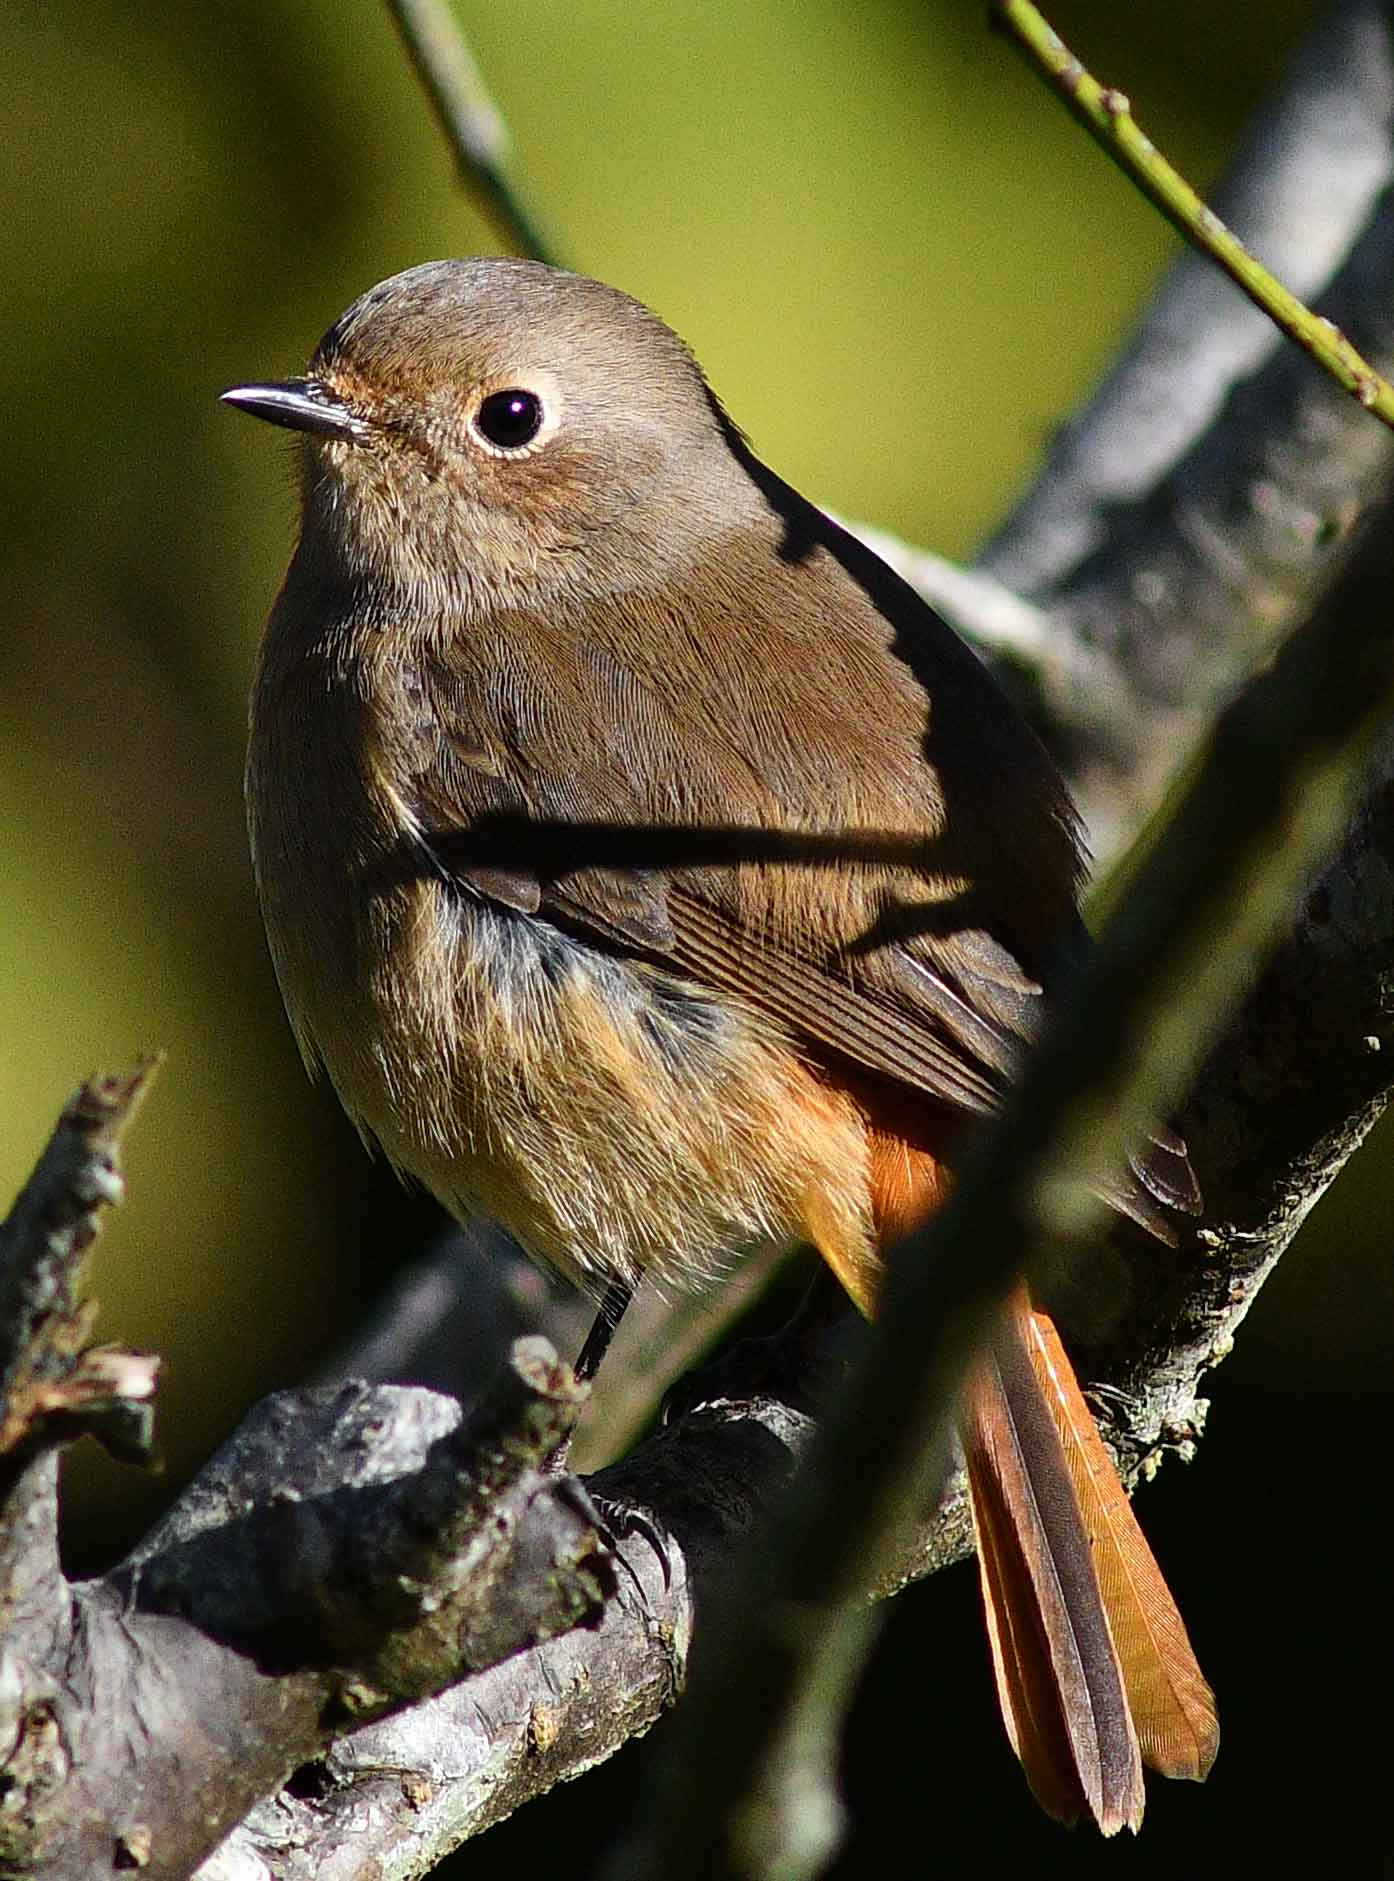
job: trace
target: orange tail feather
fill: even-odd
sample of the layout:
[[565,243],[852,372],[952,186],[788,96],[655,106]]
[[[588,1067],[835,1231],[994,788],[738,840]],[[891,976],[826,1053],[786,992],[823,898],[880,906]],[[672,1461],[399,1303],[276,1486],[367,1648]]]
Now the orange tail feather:
[[1164,1776],[1200,1781],[1207,1775],[1218,1749],[1218,1724],[1213,1694],[1198,1666],[1183,1621],[1142,1532],[1050,1319],[1027,1304],[1019,1322],[1031,1362],[1058,1433],[1087,1533],[1144,1763]]
[[[1169,1776],[1203,1780],[1217,1752],[1218,1730],[1213,1696],[1197,1665],[1183,1623],[1139,1526],[1050,1319],[1034,1310],[1022,1287],[969,1386],[960,1420],[995,1677],[1006,1729],[1035,1795],[1047,1812],[1070,1823],[1089,1813],[1105,1835],[1140,1826],[1144,1805],[1143,1764]],[[947,1191],[944,1161],[885,1126],[871,1129],[871,1198],[881,1245],[889,1245],[931,1213]],[[864,1259],[815,1235],[825,1259],[864,1312],[874,1311],[876,1285]]]
[[1140,1825],[1145,1800],[1140,1751],[1122,1671],[1081,1512],[1055,1426],[1013,1319],[1002,1327],[972,1380],[962,1420],[962,1432],[997,1688],[1006,1726],[1034,1794],[1048,1812],[1070,1823],[1088,1812],[1105,1835]]

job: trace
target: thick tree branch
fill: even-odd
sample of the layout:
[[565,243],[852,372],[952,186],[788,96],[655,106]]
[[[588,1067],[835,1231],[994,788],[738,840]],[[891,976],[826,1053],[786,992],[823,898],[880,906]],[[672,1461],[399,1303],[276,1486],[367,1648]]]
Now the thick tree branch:
[[[226,1830],[336,1734],[599,1614],[616,1589],[591,1506],[570,1479],[544,1471],[571,1429],[584,1394],[542,1341],[521,1340],[488,1396],[463,1420],[453,1400],[363,1386],[271,1401],[253,1416],[133,1558],[103,1580],[68,1589],[47,1546],[44,1572],[11,1573],[12,1599],[0,1677],[6,1708],[0,1829],[6,1863],[62,1880],[134,1865],[160,1876],[185,1877]],[[10,1538],[34,1529],[28,1509]]]
[[402,1718],[363,1730],[329,1747],[315,1779],[264,1804],[200,1872],[200,1881],[229,1881],[269,1859],[281,1881],[320,1874],[331,1855],[349,1876],[423,1874],[449,1850],[565,1776],[577,1774],[644,1730],[670,1705],[682,1684],[697,1603],[789,1474],[811,1428],[807,1418],[773,1401],[761,1404],[711,1406],[684,1419],[590,1485],[603,1511],[620,1529],[617,1591],[596,1628],[572,1632],[443,1693]]

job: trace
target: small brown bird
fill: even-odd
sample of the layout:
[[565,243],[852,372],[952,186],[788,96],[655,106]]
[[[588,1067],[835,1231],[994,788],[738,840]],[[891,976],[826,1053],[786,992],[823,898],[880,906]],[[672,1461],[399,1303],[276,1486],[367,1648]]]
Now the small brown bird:
[[[975,657],[890,569],[755,460],[678,337],[638,303],[601,284],[524,261],[491,259],[425,264],[371,289],[328,331],[304,379],[231,388],[228,403],[305,434],[301,536],[265,633],[253,690],[247,782],[252,851],[271,949],[295,1035],[312,1070],[325,1069],[361,1132],[458,1215],[489,1213],[532,1251],[619,1307],[642,1276],[697,1285],[761,1243],[812,1243],[862,1311],[874,1312],[885,1249],[941,1200],[964,1122],[998,1104],[1065,963],[1087,944],[1075,905],[1081,867],[1074,812],[1048,757]],[[971,1384],[961,1416],[997,1684],[1009,1733],[1039,1801],[1065,1821],[1089,1813],[1106,1834],[1141,1821],[1144,1763],[1169,1775],[1203,1778],[1216,1750],[1215,1710],[1177,1614],[1051,1326],[1022,1293]],[[1163,1130],[1110,1198],[1163,1239],[1199,1201],[1183,1144]]]

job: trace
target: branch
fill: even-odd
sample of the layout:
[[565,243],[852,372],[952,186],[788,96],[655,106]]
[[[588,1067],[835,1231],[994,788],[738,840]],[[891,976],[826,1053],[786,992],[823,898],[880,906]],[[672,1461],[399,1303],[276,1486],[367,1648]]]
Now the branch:
[[[1036,485],[983,551],[975,568],[1045,613],[1054,639],[1072,649],[1042,673],[1039,700],[1099,851],[1112,854],[1156,804],[1175,760],[1222,697],[1313,604],[1349,552],[1356,522],[1381,496],[1394,469],[1394,440],[1318,373],[1196,253],[1185,253],[1170,272],[1128,350],[1083,411],[1059,431]],[[1394,176],[1394,35],[1381,0],[1346,0],[1298,51],[1279,95],[1255,120],[1215,196],[1239,231],[1309,294],[1320,293],[1329,314],[1383,370],[1394,366],[1394,219],[1385,190]]]
[[[88,1429],[132,1452],[147,1434],[155,1362],[85,1347],[92,1316],[77,1305],[78,1274],[100,1209],[123,1193],[116,1148],[152,1070],[82,1087],[0,1234],[2,1491],[0,1531],[0,1866],[67,1878],[138,1865],[154,1876],[184,1876],[230,1826],[334,1735],[596,1616],[616,1589],[591,1506],[570,1479],[542,1472],[572,1431],[585,1394],[543,1341],[518,1340],[509,1366],[467,1419],[450,1400],[353,1388],[271,1405],[252,1418],[133,1558],[104,1580],[69,1588],[58,1569],[54,1456],[59,1445]],[[190,1774],[199,1785],[200,1806],[190,1808]]]
[[617,1590],[596,1626],[568,1633],[452,1688],[409,1713],[334,1742],[312,1772],[259,1808],[200,1872],[200,1881],[221,1881],[273,1867],[279,1881],[311,1881],[335,1858],[344,1877],[421,1875],[468,1836],[477,1834],[565,1776],[579,1774],[654,1723],[680,1691],[696,1614],[718,1573],[787,1479],[811,1429],[809,1419],[770,1399],[755,1406],[712,1405],[689,1415],[590,1485],[606,1517],[619,1532]]
[[144,1455],[149,1451],[145,1412],[124,1413],[127,1404],[143,1404],[153,1389],[153,1376],[135,1354],[84,1350],[90,1317],[78,1303],[86,1255],[99,1231],[101,1209],[122,1200],[124,1184],[117,1157],[122,1136],[157,1068],[151,1059],[126,1078],[96,1080],[81,1087],[66,1106],[53,1137],[0,1232],[0,1457],[9,1475],[59,1423],[70,1435],[87,1428],[120,1433]]
[[511,141],[503,115],[488,92],[481,72],[446,0],[388,0],[388,7],[413,66],[454,155],[461,180],[508,249],[540,261],[555,262],[554,253],[507,176]]
[[1098,84],[1028,0],[995,0],[993,19],[1065,101],[1069,109],[1143,193],[1187,240],[1208,256],[1285,333],[1365,409],[1394,428],[1394,390],[1331,322],[1316,315],[1254,256],[1142,133],[1132,116],[1128,99],[1119,91]]
[[89,1347],[92,1314],[79,1301],[86,1257],[100,1229],[100,1212],[125,1194],[118,1154],[122,1137],[157,1067],[150,1060],[128,1077],[94,1081],[81,1087],[65,1108],[50,1142],[0,1232],[0,1613],[21,1614],[42,1633],[58,1575],[55,1450],[85,1431],[96,1435],[116,1454],[145,1461],[151,1449],[151,1408],[157,1362],[137,1353]]

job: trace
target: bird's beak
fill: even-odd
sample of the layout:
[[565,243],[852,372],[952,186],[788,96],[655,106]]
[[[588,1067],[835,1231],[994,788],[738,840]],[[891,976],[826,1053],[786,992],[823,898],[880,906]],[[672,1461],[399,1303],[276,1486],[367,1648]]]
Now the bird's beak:
[[362,442],[369,434],[370,427],[317,379],[302,377],[280,382],[256,383],[231,386],[220,394],[220,401],[273,424],[347,443]]

